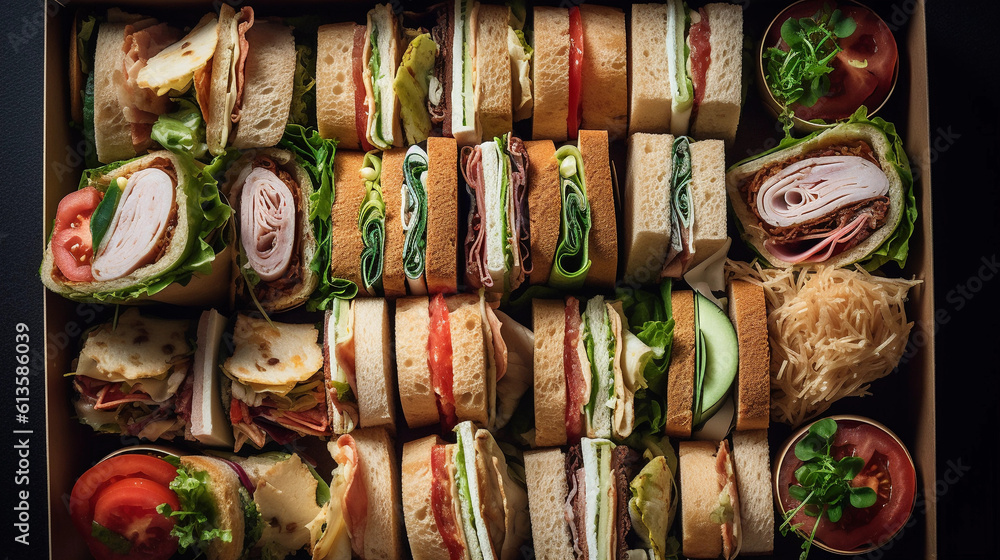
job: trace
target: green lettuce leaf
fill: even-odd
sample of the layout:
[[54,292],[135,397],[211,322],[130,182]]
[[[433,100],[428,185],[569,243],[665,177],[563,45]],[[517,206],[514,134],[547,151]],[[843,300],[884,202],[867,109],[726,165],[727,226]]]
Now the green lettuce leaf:
[[81,130],[85,144],[84,163],[89,168],[100,166],[100,162],[97,158],[96,148],[94,116],[95,115],[94,102],[94,98],[95,78],[93,73],[87,75],[85,90],[81,93],[83,96],[83,122],[81,126]]
[[297,125],[308,126],[310,122],[310,116],[315,114],[315,80],[314,76],[316,64],[316,56],[314,48],[297,42],[296,49],[296,63],[294,76],[292,97],[288,123]]
[[358,220],[358,228],[361,233],[364,246],[360,260],[362,282],[366,291],[372,293],[381,289],[382,280],[385,233],[385,208],[380,181],[381,169],[381,159],[376,150],[365,154],[362,173],[369,172],[374,178],[365,180],[366,194],[359,211]]
[[160,115],[152,127],[151,138],[165,149],[178,154],[185,153],[196,159],[204,157],[207,151],[207,145],[205,141],[205,124],[198,106],[188,98],[173,99],[178,105],[178,109],[171,113]]
[[406,194],[405,202],[406,208],[404,213],[410,215],[409,223],[405,230],[405,235],[403,251],[403,266],[407,278],[418,280],[423,276],[425,268],[426,248],[427,206],[427,197],[424,182],[424,175],[428,169],[428,160],[426,155],[423,151],[413,150],[406,154],[403,165]]
[[309,311],[326,310],[334,299],[351,299],[356,296],[358,288],[353,282],[343,279],[332,277],[329,264],[332,250],[332,227],[331,220],[334,195],[334,158],[337,144],[336,140],[323,139],[315,129],[308,129],[298,124],[288,124],[278,146],[295,154],[298,162],[308,173],[313,183],[313,191],[309,203],[309,220],[313,227],[318,247],[309,268],[320,276],[319,285],[306,304]]
[[123,555],[127,555],[131,550],[132,543],[129,539],[116,532],[101,525],[95,521],[92,522],[91,536],[100,542],[115,554]]
[[122,191],[119,187],[117,181],[110,184],[104,194],[104,196],[91,216],[90,227],[92,242],[92,247],[99,248],[105,234],[113,218]]
[[[894,125],[879,117],[868,119],[866,106],[862,106],[845,122],[849,124],[867,124],[878,128],[888,141],[890,148],[886,156],[895,170],[899,173],[904,191],[903,196],[904,208],[902,218],[890,236],[877,248],[858,263],[869,271],[873,271],[890,262],[894,262],[900,269],[905,266],[909,248],[909,240],[913,233],[918,215],[917,203],[913,188],[913,177],[901,137],[897,133]],[[826,129],[813,132],[801,138],[795,138],[788,134],[775,147],[744,159],[730,166],[727,173],[739,166],[765,156],[791,147],[816,137]],[[745,244],[756,253],[761,263],[770,266],[767,260],[749,244]],[[745,235],[740,221],[735,220],[741,237]]]
[[372,78],[372,105],[369,109],[369,113],[374,119],[373,127],[370,129],[372,145],[380,149],[390,149],[392,144],[382,137],[381,116],[380,106],[381,98],[379,88],[379,80],[381,69],[380,53],[378,47],[378,26],[372,25],[370,29],[370,34],[369,39],[371,47],[371,54],[368,63]]
[[263,521],[259,509],[246,488],[240,486],[239,490],[240,503],[244,518],[244,532],[243,550],[240,558],[244,558],[248,557],[249,553],[260,539],[263,532]]
[[177,475],[168,487],[177,494],[180,509],[175,511],[166,503],[160,504],[156,509],[162,515],[175,518],[176,523],[170,534],[178,538],[178,550],[183,553],[191,549],[205,549],[212,541],[217,539],[227,543],[232,541],[231,531],[218,528],[215,513],[217,508],[208,487],[211,482],[209,475],[203,471],[193,471],[177,463]]
[[[570,291],[580,289],[583,285],[591,264],[589,257],[590,206],[587,197],[582,156],[577,147],[570,145],[559,147],[555,155],[560,167],[562,207],[561,230],[549,282],[552,287]],[[564,173],[564,162],[568,157],[575,161],[575,167],[570,165],[570,172]]]
[[635,423],[634,434],[661,434],[666,424],[666,395],[667,375],[671,354],[674,324],[670,300],[672,286],[670,280],[666,279],[660,286],[659,292],[639,289],[618,289],[615,297],[622,301],[622,307],[628,319],[630,329],[639,339],[653,350],[653,356],[647,363],[643,373],[646,387],[636,390],[635,401]]

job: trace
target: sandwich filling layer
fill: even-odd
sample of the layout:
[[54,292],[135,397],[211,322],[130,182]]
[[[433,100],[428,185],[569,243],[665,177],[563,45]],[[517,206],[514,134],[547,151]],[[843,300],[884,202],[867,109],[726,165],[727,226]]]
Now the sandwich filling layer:
[[766,165],[739,187],[750,210],[768,236],[764,247],[778,258],[792,263],[821,262],[853,248],[869,237],[887,222],[889,211],[889,181],[870,145],[861,141],[830,146]]
[[416,144],[409,148],[404,157],[403,167],[404,181],[401,187],[401,203],[400,216],[402,228],[404,232],[403,261],[405,277],[411,294],[422,295],[428,293],[424,274],[426,261],[427,199],[426,185],[428,174],[428,157],[426,152]]
[[691,189],[693,174],[693,165],[691,151],[691,139],[686,136],[679,136],[674,139],[672,147],[672,172],[670,180],[671,235],[670,242],[661,277],[681,278],[686,273],[694,257],[695,250],[694,244],[695,210]]
[[393,81],[396,63],[391,52],[396,41],[396,17],[387,5],[378,5],[368,13],[367,24],[369,39],[365,49],[365,59],[368,64],[365,68],[364,77],[368,108],[367,137],[372,145],[382,150],[390,149],[398,141],[394,136],[394,126],[392,122],[394,111],[395,95],[393,87]]
[[466,550],[464,530],[460,520],[460,503],[456,486],[455,465],[453,449],[455,445],[439,445],[432,446],[431,455],[431,470],[432,474],[431,503],[437,529],[449,553],[449,560],[464,560],[466,556]]
[[584,409],[590,399],[591,387],[590,364],[582,331],[582,322],[578,299],[567,295],[565,305],[565,331],[563,360],[566,379],[566,408],[565,415],[567,439],[570,444],[576,444],[586,432]]
[[329,415],[333,433],[344,434],[352,431],[358,421],[358,407],[356,393],[354,319],[353,309],[349,300],[334,299],[325,317],[324,376],[328,386],[328,393],[330,406]]
[[591,226],[590,205],[587,197],[586,182],[582,155],[577,147],[570,145],[565,145],[556,150],[555,155],[559,167],[561,206],[561,227],[550,276],[550,285],[555,288],[567,290],[574,290],[582,287],[591,264],[589,256],[589,234]]
[[705,94],[708,69],[711,63],[710,21],[705,8],[701,8],[696,11],[691,9],[690,14],[691,23],[687,38],[690,55],[688,61],[690,67],[689,71],[694,94],[691,117],[697,117],[698,109]]
[[364,290],[373,297],[382,286],[383,261],[385,238],[385,208],[380,180],[382,162],[377,152],[370,152],[365,155],[360,174],[365,183],[366,193],[359,210],[358,219],[358,226],[364,246],[360,258],[360,269]]
[[427,345],[428,355],[428,364],[440,419],[445,429],[450,429],[457,424],[457,419],[453,386],[453,380],[452,349],[448,308],[443,295],[439,293],[432,298],[429,303],[430,326]]
[[451,43],[452,63],[451,89],[450,93],[451,121],[451,134],[461,144],[467,144],[478,141],[479,132],[477,111],[478,101],[474,85],[476,81],[474,62],[476,55],[476,40],[475,29],[477,28],[478,4],[475,0],[454,0],[454,12],[455,21]]
[[585,407],[588,421],[588,436],[600,438],[610,438],[612,434],[612,414],[615,404],[615,379],[614,364],[616,360],[616,339],[606,305],[603,296],[597,296],[588,300],[584,315],[585,328],[584,332],[588,357],[591,365],[591,388],[590,399]]
[[172,104],[169,97],[140,86],[138,82],[140,74],[150,59],[178,40],[180,32],[164,23],[157,23],[156,19],[146,18],[125,26],[124,35],[121,80],[115,80],[118,98],[124,116],[130,127],[133,147],[137,154],[144,153],[152,144],[151,136],[152,126],[160,115],[168,112]]
[[694,100],[694,92],[693,85],[688,68],[688,50],[685,38],[687,31],[687,13],[683,2],[679,0],[670,0],[667,5],[667,60],[671,91],[671,115],[670,124],[671,134],[678,136],[687,134]]
[[370,43],[366,26],[355,25],[354,32],[352,54],[352,81],[354,85],[355,127],[362,151],[370,151],[375,149],[368,140],[367,131],[370,110],[368,102],[366,80],[364,79],[366,63],[365,54]]

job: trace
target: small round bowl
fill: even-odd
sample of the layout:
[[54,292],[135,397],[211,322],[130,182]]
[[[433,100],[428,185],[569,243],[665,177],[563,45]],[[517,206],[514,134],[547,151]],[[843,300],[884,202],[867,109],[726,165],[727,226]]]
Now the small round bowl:
[[122,448],[116,450],[102,458],[98,463],[119,455],[130,454],[134,454],[149,455],[161,458],[172,456],[181,456],[187,454],[174,447],[151,444],[143,444],[139,445],[135,445]]
[[[824,418],[819,418],[800,428],[782,445],[778,454],[776,455],[772,474],[773,496],[779,519],[784,520],[786,511],[780,497],[779,488],[783,464],[786,459],[797,460],[794,454],[794,445],[805,436],[810,426]],[[915,497],[914,491],[914,502],[910,504],[909,512],[892,534],[884,538],[879,543],[847,550],[838,549],[828,545],[817,538],[813,542],[813,546],[829,552],[841,555],[856,555],[868,553],[881,547],[895,538],[906,524],[912,514]],[[915,465],[909,451],[897,435],[882,424],[869,418],[855,415],[836,415],[828,417],[840,422],[845,421],[854,421],[870,425],[882,431],[893,439],[903,451],[913,472],[916,472]],[[794,531],[798,537],[804,539],[809,537],[801,530]],[[914,483],[918,482],[914,474]]]
[[[776,119],[780,118],[782,106],[776,99],[767,85],[764,66],[763,55],[768,46],[767,39],[774,27],[783,24],[785,13],[793,7],[808,0],[799,0],[785,8],[773,18],[762,37],[757,50],[756,63],[757,70],[756,81],[759,94],[768,110]],[[837,122],[827,123],[819,123],[805,120],[793,115],[793,130],[802,133],[808,133],[836,126]],[[890,88],[881,104],[873,110],[869,110],[868,117],[872,117],[885,106],[895,90],[899,73],[899,57],[897,57]],[[868,10],[885,23],[876,12],[864,4],[851,0],[839,0],[843,3],[852,4]]]

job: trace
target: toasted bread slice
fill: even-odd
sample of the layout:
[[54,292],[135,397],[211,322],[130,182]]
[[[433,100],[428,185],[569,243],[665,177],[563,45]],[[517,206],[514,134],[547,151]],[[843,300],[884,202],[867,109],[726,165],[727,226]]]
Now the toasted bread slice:
[[560,179],[554,144],[551,140],[537,140],[525,142],[529,162],[527,182],[530,229],[530,251],[532,266],[530,277],[530,284],[547,284],[558,245],[561,227],[561,200]]
[[532,321],[535,345],[533,362],[535,421],[535,446],[542,447],[567,444],[566,418],[567,397],[564,358],[565,334],[565,303],[561,300],[551,300],[535,299],[532,303]]
[[693,419],[693,401],[695,374],[696,335],[695,330],[695,303],[693,291],[673,291],[671,297],[672,315],[675,322],[670,362],[668,369],[666,422],[665,431],[668,436],[685,438],[691,435]]
[[532,127],[532,139],[549,139],[559,142],[567,140],[569,52],[570,43],[568,10],[564,8],[538,6],[533,9],[533,42],[532,81],[534,92],[534,108]]
[[583,32],[585,53],[583,59],[581,96],[582,112],[581,129],[606,130],[610,141],[624,139],[626,131],[628,114],[628,79],[627,50],[624,12],[619,8],[585,3],[579,7]]
[[583,160],[587,194],[591,216],[591,227],[589,237],[589,256],[592,263],[586,278],[587,285],[602,289],[612,288],[616,282],[618,256],[617,227],[614,188],[612,180],[608,148],[608,132],[604,130],[580,130],[578,144]]
[[428,203],[427,232],[427,242],[425,258],[425,274],[428,293],[457,293],[458,204],[458,148],[454,138],[432,137],[427,139],[428,171],[426,188]]
[[356,90],[353,77],[354,43],[355,32],[365,33],[364,27],[351,22],[319,26],[317,35],[316,90],[316,114],[319,133],[324,138],[334,138],[338,140],[338,147],[344,149],[361,149],[361,144],[358,135],[356,119],[356,103],[355,96],[365,94]]
[[359,289],[363,289],[360,267],[360,258],[364,247],[361,233],[358,227],[358,213],[365,194],[365,184],[359,173],[363,164],[365,153],[359,152],[337,151],[334,160],[335,197],[332,204],[331,263],[331,273],[333,277],[346,279],[355,283]]
[[766,301],[763,287],[749,282],[734,280],[728,285],[729,315],[738,336],[739,364],[736,399],[737,416],[736,423],[736,430],[766,430],[769,424],[770,404],[770,352],[768,338]]

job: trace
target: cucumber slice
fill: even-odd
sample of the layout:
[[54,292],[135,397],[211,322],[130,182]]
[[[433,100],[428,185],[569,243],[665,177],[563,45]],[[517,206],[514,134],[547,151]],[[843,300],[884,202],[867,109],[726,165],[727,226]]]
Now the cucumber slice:
[[734,384],[738,370],[738,344],[735,329],[725,313],[710,300],[696,292],[695,298],[698,321],[698,336],[704,339],[704,376],[701,387],[701,396],[699,406],[695,410],[695,421],[699,423],[709,418],[721,407]]

